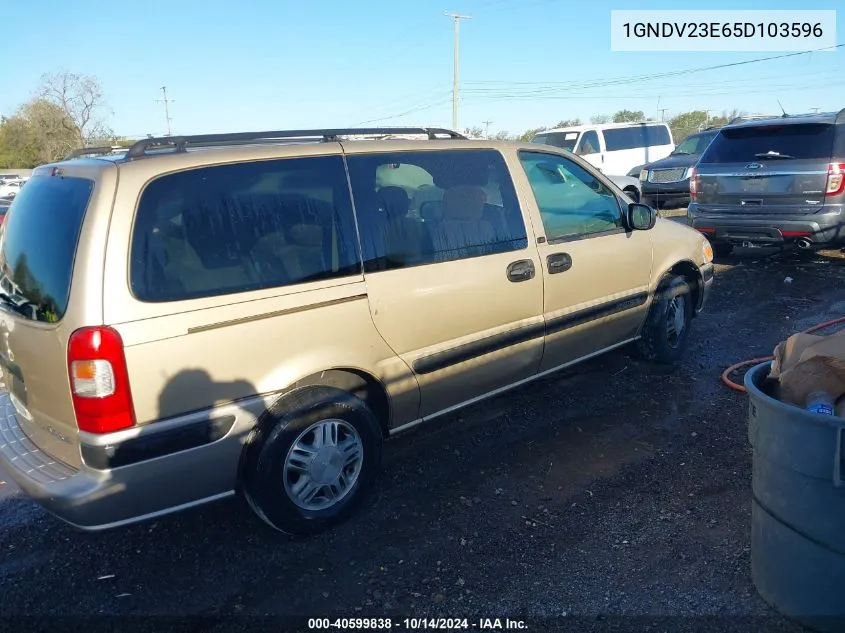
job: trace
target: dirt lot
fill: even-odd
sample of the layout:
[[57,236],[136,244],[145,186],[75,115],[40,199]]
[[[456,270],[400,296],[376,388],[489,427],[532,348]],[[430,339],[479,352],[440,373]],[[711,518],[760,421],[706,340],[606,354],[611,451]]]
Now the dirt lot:
[[211,619],[190,621],[196,630],[249,628],[262,621],[270,631],[292,630],[289,619],[249,620],[242,616],[440,616],[525,618],[530,630],[643,630],[649,615],[653,630],[796,630],[771,612],[758,597],[749,578],[750,462],[744,396],[720,386],[719,372],[734,361],[767,354],[787,335],[845,311],[845,260],[827,254],[805,264],[789,257],[740,254],[719,264],[715,290],[705,313],[694,324],[690,349],[683,362],[671,370],[639,362],[625,349],[488,401],[388,443],[383,481],[370,507],[334,532],[303,541],[270,535],[238,502],[224,502],[150,524],[99,535],[78,534],[14,492],[2,472],[0,488],[0,615],[203,615]]

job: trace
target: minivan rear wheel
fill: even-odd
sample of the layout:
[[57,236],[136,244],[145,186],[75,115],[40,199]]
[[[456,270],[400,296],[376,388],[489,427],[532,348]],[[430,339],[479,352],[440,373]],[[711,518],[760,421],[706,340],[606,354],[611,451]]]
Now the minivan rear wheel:
[[287,534],[304,535],[320,532],[345,520],[361,505],[376,480],[381,463],[382,433],[378,420],[363,401],[343,391],[329,387],[310,387],[284,398],[271,409],[249,446],[242,473],[244,495],[254,512],[271,527]]

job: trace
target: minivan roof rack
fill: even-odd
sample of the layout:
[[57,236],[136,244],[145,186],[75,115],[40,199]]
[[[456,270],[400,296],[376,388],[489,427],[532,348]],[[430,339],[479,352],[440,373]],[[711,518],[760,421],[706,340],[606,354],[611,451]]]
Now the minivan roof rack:
[[376,127],[374,128],[346,128],[267,131],[157,137],[146,138],[135,142],[127,151],[126,158],[130,160],[146,156],[148,150],[172,149],[176,152],[183,152],[189,147],[206,147],[233,146],[266,143],[277,143],[295,140],[318,142],[335,142],[342,136],[381,136],[403,134],[426,134],[429,140],[435,140],[439,137],[446,136],[451,139],[467,139],[467,137],[452,130],[441,128],[415,127]]
[[85,147],[76,149],[70,152],[64,159],[67,160],[81,156],[109,154],[122,151],[127,151],[128,148],[117,146],[102,146],[98,147]]

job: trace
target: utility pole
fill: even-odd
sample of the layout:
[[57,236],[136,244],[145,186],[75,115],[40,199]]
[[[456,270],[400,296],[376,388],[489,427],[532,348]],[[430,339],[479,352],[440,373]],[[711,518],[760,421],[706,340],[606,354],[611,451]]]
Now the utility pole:
[[169,114],[169,103],[173,103],[174,101],[167,98],[166,86],[163,86],[160,88],[163,94],[163,100],[157,100],[158,103],[163,103],[164,105],[167,128],[167,136],[172,136],[171,125],[171,118]]
[[485,126],[485,138],[489,140],[489,126],[494,122],[490,121],[484,121],[482,122]]
[[443,14],[452,18],[454,30],[453,59],[453,96],[452,119],[452,130],[458,130],[458,101],[459,79],[459,24],[461,19],[471,19],[471,16],[454,13],[446,12]]
[[669,109],[665,108],[662,108],[659,110],[660,114],[660,120],[662,123],[665,119],[665,112]]
[[817,112],[821,109],[817,107],[814,107],[809,109],[813,111],[813,113],[819,113]]

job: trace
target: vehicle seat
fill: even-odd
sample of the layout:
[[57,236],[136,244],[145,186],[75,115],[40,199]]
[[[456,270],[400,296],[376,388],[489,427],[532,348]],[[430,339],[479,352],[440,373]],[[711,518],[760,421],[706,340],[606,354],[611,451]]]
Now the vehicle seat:
[[442,259],[454,259],[465,255],[460,254],[468,247],[472,247],[472,252],[478,254],[476,247],[482,246],[481,253],[489,252],[496,240],[496,233],[492,223],[484,217],[486,194],[482,187],[463,185],[448,188],[444,194],[442,209],[443,215],[441,220],[433,222],[431,235],[433,246]]
[[424,231],[421,223],[408,217],[411,202],[406,191],[402,187],[389,186],[379,190],[377,194],[377,202],[380,212],[384,214],[385,222],[384,232],[385,248],[384,253],[387,260],[395,264],[401,264],[411,261],[418,261],[424,251]]

